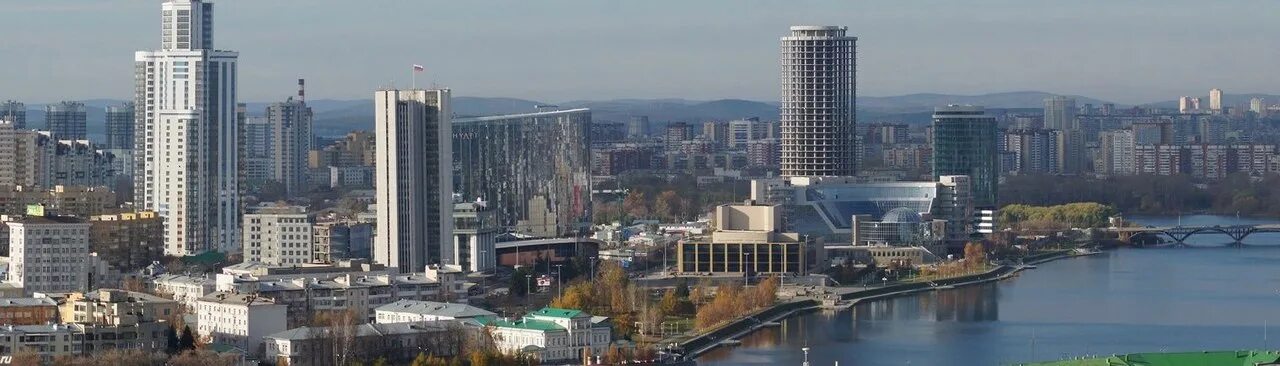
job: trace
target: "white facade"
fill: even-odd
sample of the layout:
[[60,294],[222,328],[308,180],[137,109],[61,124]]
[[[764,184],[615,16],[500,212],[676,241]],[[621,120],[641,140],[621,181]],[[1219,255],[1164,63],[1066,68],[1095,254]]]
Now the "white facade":
[[171,298],[189,308],[194,308],[199,299],[211,293],[215,292],[215,281],[206,277],[197,277],[185,275],[163,274],[151,279],[150,284],[152,291],[165,294],[169,294]]
[[770,123],[753,119],[742,119],[728,122],[727,127],[727,146],[732,149],[744,148],[749,143],[754,141],[763,140],[770,138]]
[[139,51],[135,55],[137,126],[135,130],[135,200],[142,209],[158,211],[165,220],[165,253],[172,255],[193,255],[213,250],[234,251],[239,249],[240,208],[237,166],[237,52],[214,50],[212,34],[212,4],[196,0],[166,0],[162,5],[162,49],[155,51]]
[[1219,112],[1223,110],[1223,90],[1216,88],[1209,90],[1209,109],[1215,112]]
[[257,354],[263,343],[263,337],[278,332],[286,330],[286,306],[269,299],[252,294],[242,294],[219,292],[205,296],[197,302],[196,312],[198,319],[197,333],[201,337],[207,338],[213,343],[228,344],[244,350],[250,354]]
[[7,282],[23,289],[24,294],[29,295],[35,292],[67,292],[87,290],[91,268],[90,264],[89,223],[81,220],[67,217],[28,217],[8,222],[10,259],[7,276]]
[[856,37],[846,35],[847,27],[825,26],[792,26],[790,36],[781,38],[781,79],[782,83],[781,108],[781,176],[852,176],[856,174],[857,145],[856,140]]
[[528,314],[522,319],[510,321],[497,320],[490,323],[495,345],[502,352],[528,352],[531,346],[537,349],[535,355],[543,362],[581,360],[584,354],[584,349],[591,349],[592,355],[601,355],[611,342],[611,335],[607,317],[595,317],[577,310],[544,308]]
[[284,212],[269,211],[246,214],[243,220],[243,252],[244,260],[248,262],[257,262],[272,266],[284,266],[311,263],[313,254],[313,229],[314,221],[311,215],[303,213],[304,209],[298,207]]
[[380,90],[375,93],[376,162],[377,233],[373,247],[374,262],[397,268],[400,272],[413,272],[432,264],[449,264],[453,260],[452,215],[452,167],[450,90]]

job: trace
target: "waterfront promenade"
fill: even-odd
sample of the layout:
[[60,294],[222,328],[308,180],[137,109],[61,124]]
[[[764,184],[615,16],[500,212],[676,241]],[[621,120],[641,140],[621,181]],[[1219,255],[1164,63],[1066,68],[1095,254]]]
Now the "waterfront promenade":
[[[945,289],[974,285],[1002,280],[1015,276],[1018,272],[1029,269],[1031,265],[1087,254],[1066,250],[1035,255],[1024,259],[1025,265],[1001,265],[980,273],[929,281],[902,283],[877,287],[829,287],[833,295],[838,296],[842,308],[851,307],[859,302]],[[794,315],[824,308],[824,298],[816,297],[796,297],[759,311],[735,321],[726,323],[700,333],[695,336],[680,340],[664,341],[663,345],[673,343],[683,351],[685,359],[692,359],[717,347],[727,341],[738,339],[764,327],[769,326]],[[825,303],[829,304],[835,299],[828,299]]]

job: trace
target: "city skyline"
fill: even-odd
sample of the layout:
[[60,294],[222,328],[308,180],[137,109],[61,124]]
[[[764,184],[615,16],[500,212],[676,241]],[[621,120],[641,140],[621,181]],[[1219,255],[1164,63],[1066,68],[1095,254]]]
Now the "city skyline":
[[[764,3],[738,8],[715,2],[673,5],[669,2],[600,4],[579,2],[469,4],[433,4],[431,13],[450,17],[419,16],[422,4],[384,4],[375,10],[357,3],[295,2],[250,3],[222,1],[229,10],[220,18],[219,46],[258,56],[242,63],[244,100],[272,100],[291,91],[287,81],[300,77],[312,78],[313,99],[366,99],[365,91],[389,85],[408,86],[409,64],[425,64],[424,86],[433,81],[467,95],[561,101],[580,99],[659,98],[777,100],[778,65],[768,54],[776,45],[766,40],[796,24],[845,24],[862,43],[860,95],[881,96],[919,93],[976,94],[1033,89],[1071,95],[1086,95],[1128,105],[1202,94],[1214,86],[1230,92],[1268,93],[1277,81],[1266,72],[1280,51],[1257,46],[1273,26],[1264,20],[1279,4],[1255,4],[1256,11],[1239,12],[1237,6],[1173,2],[1030,4],[989,1],[959,5],[940,3],[919,4],[810,2],[800,4]],[[153,10],[148,2],[67,3],[11,4],[13,41],[0,46],[0,51],[13,56],[0,61],[0,79],[24,88],[5,90],[3,98],[43,104],[66,99],[126,98],[130,90],[128,55],[118,50],[154,48]],[[1247,49],[1250,57],[1236,57],[1230,70],[1204,68],[1224,54],[1234,54]],[[1155,8],[1160,12],[1136,22],[1130,14]],[[351,22],[315,22],[338,14],[350,17]],[[54,52],[42,44],[82,44]],[[373,37],[399,28],[403,37]],[[1203,29],[1185,26],[1207,22],[1222,26]],[[419,48],[391,47],[404,42],[424,44]],[[614,42],[598,42],[601,34],[613,34]],[[522,54],[521,63],[510,63],[510,54]],[[362,56],[375,53],[391,53],[375,60]],[[1079,56],[1110,53],[1106,59]],[[87,38],[94,31],[112,37]],[[34,22],[39,19],[59,19],[63,22]],[[484,21],[485,27],[467,26]]]

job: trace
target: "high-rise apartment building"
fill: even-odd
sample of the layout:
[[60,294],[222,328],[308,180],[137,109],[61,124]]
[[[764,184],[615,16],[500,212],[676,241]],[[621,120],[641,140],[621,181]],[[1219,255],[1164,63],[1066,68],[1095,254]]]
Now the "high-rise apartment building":
[[17,129],[27,129],[26,117],[27,113],[24,104],[17,101],[9,100],[4,102],[0,102],[0,120],[3,120],[11,122],[15,125]]
[[1006,131],[1003,135],[1004,151],[1013,155],[1013,164],[1008,170],[1015,174],[1058,174],[1059,157],[1055,133],[1059,131],[1040,129],[1017,129]]
[[1216,88],[1214,88],[1209,91],[1209,109],[1214,112],[1221,112],[1223,109],[1223,90]]
[[664,142],[667,150],[672,151],[679,150],[684,141],[692,139],[693,135],[689,124],[684,122],[675,122],[667,125],[665,129]]
[[968,175],[971,182],[973,206],[980,208],[996,207],[997,203],[998,170],[996,121],[994,117],[987,115],[982,106],[970,106],[950,105],[936,108],[933,117],[933,167],[935,180],[948,175]]
[[416,272],[434,264],[451,264],[452,258],[453,194],[450,89],[435,90],[380,90],[375,93],[376,173],[377,229],[373,252],[374,261],[396,268],[401,272]]
[[1251,98],[1249,110],[1254,113],[1260,115],[1265,114],[1265,108],[1264,100],[1260,98],[1255,97]]
[[1099,148],[1095,161],[1095,172],[1099,174],[1112,175],[1131,175],[1136,174],[1135,159],[1136,139],[1133,129],[1124,129],[1101,132]]
[[64,101],[56,104],[51,104],[46,106],[46,123],[45,128],[52,134],[55,139],[64,140],[82,140],[87,139],[87,112],[84,104],[79,102]]
[[627,125],[627,138],[634,139],[647,137],[650,133],[650,122],[648,116],[632,116]]
[[240,125],[241,167],[240,173],[245,182],[253,184],[260,184],[274,179],[273,148],[273,128],[267,117],[254,116],[245,118]]
[[732,149],[736,149],[744,147],[750,142],[772,138],[770,129],[771,123],[761,121],[757,117],[743,119],[728,121],[727,146]]
[[85,291],[89,285],[90,262],[89,224],[82,219],[66,216],[46,215],[42,206],[36,205],[29,208],[26,216],[8,222],[10,263],[8,267],[7,282],[22,289],[24,294],[29,295],[35,292],[58,292]]
[[1077,110],[1075,103],[1075,99],[1064,96],[1054,96],[1044,99],[1044,128],[1054,130],[1061,130],[1074,129]]
[[308,177],[308,155],[313,146],[312,111],[303,98],[303,80],[299,79],[298,99],[290,98],[284,102],[273,104],[267,107],[266,114],[271,127],[273,178],[284,186],[287,196],[299,196],[307,192],[309,186]]
[[856,144],[856,37],[847,36],[847,27],[827,26],[792,26],[790,35],[781,38],[781,176],[853,176],[856,172],[857,149]]
[[1200,110],[1200,104],[1201,100],[1197,97],[1183,96],[1179,98],[1179,113],[1186,114],[1190,113],[1194,113]]
[[157,211],[164,218],[166,254],[182,256],[215,250],[228,251],[239,250],[240,203],[238,181],[237,52],[213,49],[213,4],[198,0],[167,0],[162,3],[162,48],[154,51],[140,51],[135,54],[136,93],[135,106],[141,112],[136,114],[135,143],[135,200],[140,209]]
[[126,102],[119,105],[107,106],[105,116],[106,122],[106,149],[133,149],[134,143],[134,133],[135,113],[134,103],[130,102]]

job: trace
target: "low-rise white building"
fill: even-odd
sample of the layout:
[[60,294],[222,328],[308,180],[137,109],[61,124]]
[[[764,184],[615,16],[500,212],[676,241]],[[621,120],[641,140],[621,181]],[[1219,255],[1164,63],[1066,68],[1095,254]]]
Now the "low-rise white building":
[[426,321],[489,318],[496,316],[493,312],[466,304],[429,301],[407,300],[402,299],[392,303],[380,306],[375,309],[375,322],[381,323],[425,322]]
[[265,363],[279,365],[296,365],[335,366],[333,337],[336,332],[347,332],[353,340],[346,351],[349,361],[364,361],[382,358],[393,364],[410,364],[418,354],[427,354],[442,357],[464,355],[468,350],[463,348],[481,335],[482,326],[477,322],[445,320],[426,322],[377,324],[359,324],[348,330],[337,330],[327,327],[298,327],[269,335],[264,338],[265,354],[261,360]]
[[261,207],[243,216],[243,252],[245,261],[277,266],[298,265],[312,262],[313,226],[314,222],[313,217],[306,213],[305,207],[290,206],[288,207]]
[[264,336],[286,330],[287,306],[265,297],[254,294],[245,294],[222,292],[217,292],[199,299],[196,307],[198,335],[213,343],[230,345],[244,350],[251,355],[261,354],[260,350]]
[[214,280],[207,277],[201,277],[185,275],[162,274],[150,279],[150,286],[153,291],[158,293],[167,294],[174,300],[189,308],[193,308],[199,299],[215,291],[215,284]]
[[532,354],[544,362],[565,361],[581,361],[585,354],[583,350],[590,349],[593,355],[603,354],[611,341],[611,330],[607,317],[592,316],[579,310],[553,308],[547,307],[528,314],[522,319],[515,320],[495,319],[486,323],[491,327],[496,347],[505,352],[523,352]]

